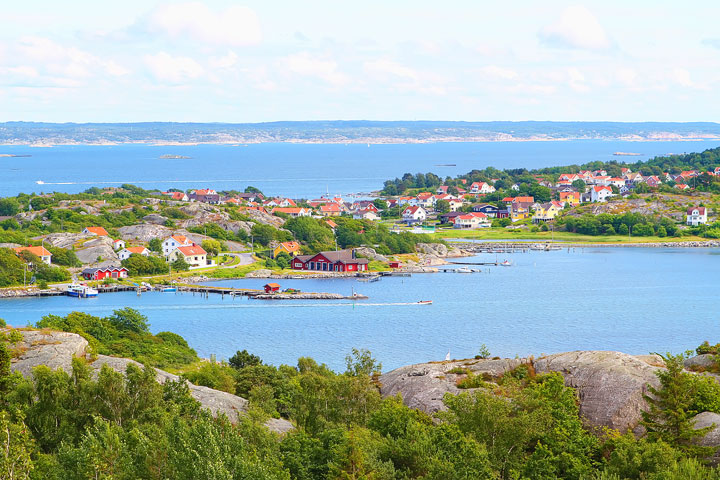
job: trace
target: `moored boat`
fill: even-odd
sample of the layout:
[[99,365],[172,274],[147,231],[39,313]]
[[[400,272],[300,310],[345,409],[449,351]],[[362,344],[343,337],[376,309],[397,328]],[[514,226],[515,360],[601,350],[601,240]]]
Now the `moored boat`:
[[88,298],[97,297],[99,291],[83,284],[73,284],[68,286],[66,291],[67,295],[71,297],[84,298]]

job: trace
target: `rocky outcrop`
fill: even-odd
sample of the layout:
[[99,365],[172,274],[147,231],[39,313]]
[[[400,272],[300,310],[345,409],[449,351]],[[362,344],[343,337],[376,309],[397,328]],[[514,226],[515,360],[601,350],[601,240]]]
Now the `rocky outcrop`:
[[362,257],[377,261],[384,262],[389,262],[388,258],[382,255],[377,253],[373,248],[367,247],[359,247],[355,249],[356,254]]
[[174,230],[164,226],[151,224],[140,224],[136,225],[126,226],[118,228],[123,240],[136,240],[144,242],[148,242],[155,238],[163,239],[173,234]]
[[72,249],[79,246],[87,240],[94,237],[93,235],[88,235],[80,233],[53,233],[45,236],[45,243],[46,243],[53,247],[57,247],[67,249]]
[[717,365],[716,356],[711,354],[702,354],[686,359],[684,362],[684,368],[691,370],[702,370],[709,369]]
[[416,246],[416,252],[440,258],[449,258],[466,256],[469,254],[455,247],[449,247],[443,244],[437,243],[418,243]]
[[[706,447],[713,447],[717,449],[720,445],[720,414],[709,412],[703,412],[693,417],[693,428],[696,430],[702,429],[710,427],[709,431],[703,436],[698,438],[696,441],[698,445]],[[709,460],[715,467],[720,461],[720,450],[719,448]]]
[[98,259],[102,259],[99,261],[117,261],[118,259],[117,254],[113,247],[113,240],[107,236],[100,237],[95,237],[82,243],[82,247],[75,250],[75,254],[82,263],[87,264],[98,262]]
[[155,213],[152,213],[147,215],[143,217],[143,221],[150,224],[159,225],[163,225],[167,222],[168,218],[159,214]]
[[380,379],[382,396],[388,396],[401,395],[405,404],[410,407],[432,414],[445,409],[442,399],[446,393],[456,394],[465,391],[457,387],[457,382],[466,376],[463,374],[447,373],[456,369],[466,369],[478,375],[486,374],[492,377],[498,377],[522,364],[527,363],[527,359],[499,359],[497,360],[467,360],[425,363],[402,367],[381,375]]
[[656,373],[660,369],[630,355],[618,352],[606,351],[577,351],[551,355],[535,360],[534,366],[537,373],[559,372],[564,376],[566,385],[575,388],[578,394],[580,405],[580,414],[589,425],[596,427],[609,427],[623,432],[629,430],[637,431],[642,411],[646,409],[646,403],[642,396],[647,393],[647,385],[660,386]]
[[246,210],[242,212],[242,213],[252,219],[254,222],[264,224],[270,225],[276,228],[280,228],[285,224],[285,220],[279,217],[274,216],[267,213],[256,210]]
[[[62,368],[65,372],[72,372],[72,357],[86,357],[88,342],[80,336],[73,333],[39,330],[21,331],[24,339],[16,345],[17,356],[12,360],[12,369],[27,377],[32,375],[32,369],[37,366],[44,365],[52,369]],[[213,415],[225,414],[231,421],[236,422],[239,416],[247,411],[248,403],[246,399],[224,392],[188,383],[191,395],[205,408],[211,411]],[[97,355],[96,359],[88,359],[95,375],[105,364],[114,370],[124,373],[130,364],[143,368],[141,364],[131,359]],[[265,424],[272,431],[284,433],[295,428],[289,421],[281,419],[272,419]],[[180,377],[156,368],[157,382],[177,381]]]

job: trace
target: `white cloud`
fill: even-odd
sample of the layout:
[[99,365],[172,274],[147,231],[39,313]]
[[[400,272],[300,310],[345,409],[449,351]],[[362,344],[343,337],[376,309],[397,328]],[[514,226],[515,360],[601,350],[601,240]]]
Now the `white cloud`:
[[585,6],[575,5],[565,9],[558,20],[554,23],[545,27],[539,32],[539,36],[542,41],[550,45],[571,48],[595,50],[609,49],[611,43],[603,27],[594,15]]
[[576,67],[572,67],[567,70],[568,78],[569,76],[568,84],[574,91],[579,92],[587,92],[589,89],[588,85],[585,83],[586,79],[582,72],[580,72]]
[[514,70],[493,65],[489,65],[482,68],[481,72],[487,76],[494,78],[505,80],[510,80],[514,79],[518,77],[518,73]]
[[147,20],[147,28],[152,32],[162,32],[174,38],[187,37],[200,42],[219,45],[236,46],[245,46],[258,44],[261,40],[261,28],[256,14],[252,9],[241,6],[232,6],[220,11],[213,11],[206,5],[200,2],[187,2],[162,5],[153,11]]
[[173,84],[180,84],[199,77],[204,74],[204,68],[194,60],[192,58],[180,56],[172,56],[165,52],[161,52],[155,55],[145,55],[143,58],[144,62],[156,79],[162,82]]
[[209,64],[212,68],[219,69],[227,69],[232,67],[238,63],[238,57],[236,53],[232,51],[228,51],[227,54],[221,57],[211,57],[209,60]]
[[336,62],[315,57],[305,52],[284,57],[281,61],[282,66],[289,71],[299,75],[318,78],[329,84],[336,86],[340,86],[346,84],[349,80],[348,76],[338,70],[338,66]]
[[398,77],[414,80],[418,80],[419,76],[417,72],[410,68],[393,61],[385,59],[380,59],[378,60],[368,61],[364,63],[363,67],[366,73],[374,75],[382,75],[389,74]]

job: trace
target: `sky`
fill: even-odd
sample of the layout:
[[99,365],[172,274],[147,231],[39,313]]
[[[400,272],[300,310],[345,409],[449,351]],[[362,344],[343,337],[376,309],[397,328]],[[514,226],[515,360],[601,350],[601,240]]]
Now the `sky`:
[[258,122],[284,120],[449,120],[482,121],[502,120],[613,121],[719,121],[720,92],[720,3],[716,0],[686,2],[662,0],[543,1],[427,0],[366,0],[360,3],[340,0],[184,1],[127,0],[112,2],[92,0],[25,0],[5,3],[0,14],[0,121],[101,122],[171,121],[186,122]]

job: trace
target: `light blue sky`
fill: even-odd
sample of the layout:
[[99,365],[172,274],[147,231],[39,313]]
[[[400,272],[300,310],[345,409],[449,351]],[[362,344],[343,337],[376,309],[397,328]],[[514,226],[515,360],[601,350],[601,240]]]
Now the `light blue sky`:
[[717,28],[720,6],[717,1],[589,1],[578,3],[559,1],[407,1],[273,0],[238,2],[221,0],[204,2],[129,0],[123,2],[27,0],[4,4],[0,37],[0,121],[202,121],[247,122],[314,119],[441,120],[590,120],[645,121],[719,121],[720,104],[720,32]]

